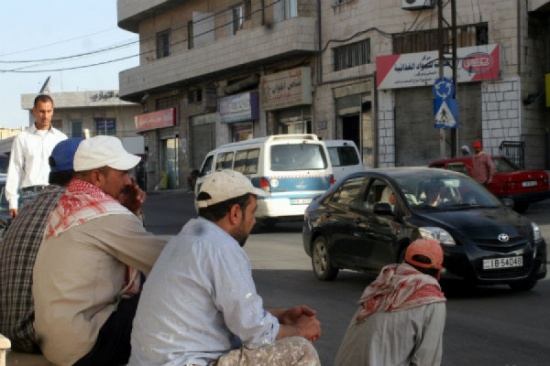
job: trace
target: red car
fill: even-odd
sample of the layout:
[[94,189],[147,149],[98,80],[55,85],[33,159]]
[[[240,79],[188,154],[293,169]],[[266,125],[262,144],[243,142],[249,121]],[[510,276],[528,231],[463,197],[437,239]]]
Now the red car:
[[[550,191],[548,174],[544,171],[540,170],[523,170],[505,157],[499,156],[492,156],[496,172],[488,188],[493,194],[500,198],[508,198],[513,200],[514,204],[513,209],[521,214],[526,211],[530,204],[536,202],[550,198]],[[472,157],[464,158],[442,159],[430,163],[428,167],[437,168],[441,168],[460,172],[471,176],[472,162]]]

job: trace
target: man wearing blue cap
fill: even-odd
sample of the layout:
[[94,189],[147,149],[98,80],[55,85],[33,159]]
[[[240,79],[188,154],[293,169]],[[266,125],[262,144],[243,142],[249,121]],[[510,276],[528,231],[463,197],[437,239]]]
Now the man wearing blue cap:
[[48,216],[53,211],[73,176],[73,158],[82,138],[72,138],[58,143],[54,148],[49,159],[50,172],[49,177],[49,183],[35,198],[22,208],[5,233],[3,242],[0,246],[0,332],[11,340],[13,350],[22,352],[33,353],[41,352],[35,341],[35,334],[33,326],[34,314],[34,309],[31,289],[33,268],[37,252],[42,240]]

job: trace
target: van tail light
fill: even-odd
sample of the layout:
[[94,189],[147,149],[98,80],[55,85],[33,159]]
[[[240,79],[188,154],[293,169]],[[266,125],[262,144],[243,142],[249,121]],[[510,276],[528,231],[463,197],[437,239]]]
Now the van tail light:
[[261,180],[260,181],[259,185],[260,189],[264,190],[265,192],[270,193],[270,184],[268,180],[264,177],[263,177],[259,179]]
[[330,177],[330,185],[336,184],[335,183],[336,181],[333,174],[331,174]]

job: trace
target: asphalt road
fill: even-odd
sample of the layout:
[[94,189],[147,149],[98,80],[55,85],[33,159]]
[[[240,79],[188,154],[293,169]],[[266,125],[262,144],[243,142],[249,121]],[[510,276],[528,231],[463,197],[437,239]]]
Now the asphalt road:
[[[503,286],[466,289],[458,283],[443,283],[443,289],[448,299],[447,308],[447,319],[444,337],[444,351],[443,366],[461,365],[491,366],[498,365],[533,366],[550,364],[550,313],[547,308],[550,303],[550,280],[544,279],[530,292],[516,293]],[[332,365],[335,356],[342,337],[356,307],[356,303],[366,285],[371,282],[374,276],[343,270],[334,282],[320,282],[312,274],[310,260],[302,249],[300,223],[277,225],[272,231],[252,234],[245,247],[253,265],[253,274],[258,291],[264,300],[266,307],[283,307],[301,304],[306,304],[316,309],[323,326],[323,337],[315,344],[323,365]],[[191,195],[179,191],[151,193],[144,208],[148,229],[158,234],[175,235],[189,218],[195,216]],[[530,208],[525,215],[540,225],[544,235],[550,242],[550,202],[546,201]]]

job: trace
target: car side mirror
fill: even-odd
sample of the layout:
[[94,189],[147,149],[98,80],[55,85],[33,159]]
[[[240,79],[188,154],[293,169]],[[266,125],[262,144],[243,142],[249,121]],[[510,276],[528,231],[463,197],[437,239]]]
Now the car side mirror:
[[383,215],[387,215],[392,216],[395,214],[394,213],[390,204],[388,203],[377,203],[374,205],[373,212],[376,214]]

